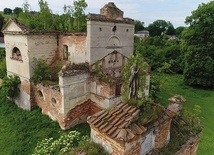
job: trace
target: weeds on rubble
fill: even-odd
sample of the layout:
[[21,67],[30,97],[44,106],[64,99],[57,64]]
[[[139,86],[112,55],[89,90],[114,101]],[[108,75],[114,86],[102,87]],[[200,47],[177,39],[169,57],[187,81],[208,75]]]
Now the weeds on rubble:
[[[197,155],[202,155],[206,154],[209,155],[213,154],[214,138],[214,134],[213,130],[214,126],[213,122],[214,114],[214,91],[212,90],[208,90],[190,87],[183,84],[183,76],[178,74],[171,74],[173,75],[165,74],[160,74],[157,78],[161,80],[161,92],[159,96],[160,100],[159,104],[160,103],[165,106],[166,106],[170,103],[166,102],[169,98],[175,94],[181,94],[185,97],[186,101],[183,106],[184,106],[184,108],[192,113],[196,113],[197,110],[198,116],[200,118],[204,128],[200,135],[200,139],[198,151]],[[196,108],[195,110],[195,105],[201,106],[201,110]],[[175,135],[175,141],[178,136],[176,137]],[[170,135],[173,136],[173,134]]]
[[41,58],[38,59],[34,58],[33,63],[34,63],[33,74],[33,79],[35,83],[40,83],[44,80],[50,80],[51,78],[51,70],[48,66],[45,60]]
[[[58,84],[58,74],[62,67],[62,62],[58,61],[55,62],[50,66],[47,65],[46,60],[45,60],[41,58],[38,59],[34,58],[33,63],[34,63],[33,74],[33,79],[35,83],[41,83],[41,82],[46,80],[46,84],[52,83],[50,84],[54,83],[54,85]],[[48,81],[50,81],[51,82],[47,82]]]
[[162,117],[164,113],[163,111],[164,107],[157,104],[153,105],[151,104],[147,104],[146,106],[140,115],[138,119],[138,122],[142,125],[146,125],[152,123],[159,118],[161,118]]
[[[168,145],[158,150],[159,154],[168,155],[174,154],[188,141],[190,137],[196,136],[202,131],[202,127],[199,121],[198,116],[199,113],[192,113],[188,111],[184,110],[180,115],[176,115],[172,120],[170,132],[170,141]],[[195,106],[197,110],[196,111],[198,110],[198,106]]]
[[85,155],[109,155],[103,148],[100,144],[97,144],[93,142],[90,142],[89,139],[86,141],[82,141],[80,142],[78,147],[73,149],[67,154],[64,155],[76,155],[78,153],[83,153],[83,152],[87,154]]

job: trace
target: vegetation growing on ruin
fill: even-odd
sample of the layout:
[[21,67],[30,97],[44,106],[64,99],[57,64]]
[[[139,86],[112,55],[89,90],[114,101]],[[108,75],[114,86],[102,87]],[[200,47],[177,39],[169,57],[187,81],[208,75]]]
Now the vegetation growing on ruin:
[[[184,104],[184,109],[188,111],[189,112],[184,112],[189,115],[191,114],[195,115],[197,113],[196,119],[198,117],[199,117],[203,126],[203,130],[200,135],[200,140],[198,152],[198,155],[203,155],[206,151],[206,154],[212,154],[212,146],[214,145],[213,138],[213,124],[211,123],[214,116],[213,106],[214,106],[214,95],[214,91],[210,90],[201,89],[197,88],[193,88],[189,86],[183,84],[183,79],[182,75],[174,74],[171,75],[167,74],[159,74],[158,78],[161,80],[161,91],[159,95],[160,100],[159,104],[160,103],[165,106],[169,104],[166,100],[175,94],[184,94],[183,97],[187,100]],[[176,141],[178,136],[173,136],[172,139],[175,138],[172,142],[173,146],[170,148],[174,148]],[[197,105],[202,108],[200,113],[200,109],[196,108],[195,112],[193,109],[194,109],[195,105]],[[200,127],[199,130],[200,132]]]
[[38,59],[34,58],[33,63],[34,63],[33,72],[33,79],[35,83],[39,83],[43,82],[50,85],[57,85],[58,83],[58,74],[59,72],[62,68],[62,63],[59,61],[57,61],[50,66],[48,66],[47,62],[45,62],[47,61],[41,58]]

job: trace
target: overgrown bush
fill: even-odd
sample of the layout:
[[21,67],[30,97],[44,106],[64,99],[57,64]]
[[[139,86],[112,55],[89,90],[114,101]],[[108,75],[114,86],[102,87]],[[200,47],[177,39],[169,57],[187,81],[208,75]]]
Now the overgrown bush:
[[5,49],[4,48],[0,48],[0,78],[4,78],[6,75],[6,62],[5,53]]
[[158,103],[159,101],[159,96],[161,89],[160,85],[160,81],[159,77],[154,74],[152,74],[150,78],[150,84],[149,97],[153,102]]
[[33,79],[35,83],[40,83],[44,80],[50,80],[51,78],[51,71],[47,64],[45,60],[41,58],[38,59],[34,58],[33,63],[34,63],[33,74]]
[[71,150],[68,154],[70,155],[74,155],[78,153],[82,153],[83,152],[87,154],[85,155],[108,155],[110,154],[106,152],[101,145],[93,142],[90,142],[89,139],[85,141],[81,141],[79,144],[79,146]]
[[[35,83],[41,83],[42,81],[46,81],[46,83],[51,84],[55,84],[55,82],[58,82],[58,74],[59,72],[62,68],[62,62],[58,61],[54,62],[51,66],[48,66],[48,65],[44,59],[40,58],[38,59],[34,58],[33,63],[34,63],[33,74],[33,79]],[[47,82],[47,81],[51,81],[52,82]]]
[[7,73],[6,70],[7,72],[6,65],[6,59],[4,58],[0,60],[0,78],[4,78],[7,74]]
[[[126,64],[125,65],[123,69],[123,78],[125,82],[125,83],[123,86],[123,90],[122,92],[123,98],[127,103],[131,103],[132,102],[131,100],[136,100],[136,103],[139,107],[139,104],[137,100],[139,99],[141,104],[142,103],[144,102],[141,102],[145,95],[144,91],[145,89],[146,75],[148,67],[148,65],[144,60],[142,55],[138,52],[136,52],[135,55],[130,56],[130,58]],[[134,75],[131,74],[131,68],[133,68],[133,66],[136,66],[137,76],[137,80],[136,78],[137,84],[135,83],[137,86],[133,86],[137,88],[135,91],[137,92],[137,97],[133,99],[130,98],[129,94],[130,84],[129,86],[130,81],[130,77]]]
[[14,101],[14,98],[18,95],[20,91],[19,86],[21,83],[19,76],[15,75],[9,75],[7,78],[7,76],[3,79],[3,83],[2,84],[1,89],[4,95],[8,97],[13,101]]
[[72,148],[78,146],[78,145],[81,140],[85,140],[85,139],[84,135],[81,139],[80,134],[80,132],[76,131],[70,131],[69,133],[65,134],[65,133],[60,136],[59,139],[53,140],[55,139],[51,138],[45,139],[38,143],[33,154],[34,155],[56,154],[62,154],[67,152]]

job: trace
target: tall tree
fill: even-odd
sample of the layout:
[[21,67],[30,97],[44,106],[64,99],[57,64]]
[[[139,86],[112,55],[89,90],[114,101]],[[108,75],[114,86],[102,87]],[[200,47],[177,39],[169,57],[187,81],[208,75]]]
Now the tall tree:
[[136,32],[140,31],[144,30],[144,22],[138,21],[139,20],[135,21],[135,32],[138,33]]
[[12,9],[8,8],[4,8],[3,12],[5,13],[3,14],[12,14]]
[[40,11],[38,14],[38,19],[40,22],[38,26],[42,29],[47,30],[52,30],[53,28],[53,18],[51,10],[49,8],[47,1],[43,0],[39,0],[38,3],[39,3]]
[[87,4],[85,1],[86,0],[75,0],[73,4],[74,6],[73,16],[75,20],[74,21],[75,30],[79,31],[78,32],[82,31],[86,31],[86,16],[84,12],[85,8],[86,10]]
[[148,26],[148,30],[150,34],[150,36],[156,36],[164,34],[173,35],[175,34],[175,31],[174,26],[169,22],[164,21],[166,20],[157,20],[153,22],[153,23]]
[[[2,14],[0,14],[0,30],[1,30],[4,24],[4,16],[3,18]],[[3,35],[1,31],[0,33],[0,37],[4,36]]]
[[184,76],[184,80],[186,84],[196,86],[200,86],[214,88],[214,25],[214,1],[212,1],[206,4],[202,3],[196,10],[192,12],[192,15],[186,18],[186,24],[190,24],[188,28],[184,30],[182,38],[183,42],[182,43],[182,47],[184,54],[185,52],[185,56],[184,63],[185,61]]
[[185,28],[184,26],[180,26],[176,28],[175,31],[175,35],[180,38],[182,33]]
[[18,7],[16,7],[13,9],[13,13],[17,18],[21,12],[23,12],[22,8]]
[[175,29],[171,22],[167,22],[168,26],[167,24],[166,30],[166,34],[169,35],[175,35]]

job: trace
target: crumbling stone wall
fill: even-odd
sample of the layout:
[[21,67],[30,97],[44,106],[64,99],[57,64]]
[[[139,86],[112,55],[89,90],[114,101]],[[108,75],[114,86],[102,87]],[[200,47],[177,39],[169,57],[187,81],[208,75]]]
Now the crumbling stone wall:
[[64,114],[63,116],[64,111],[62,101],[62,95],[58,88],[57,90],[56,87],[46,86],[39,84],[36,85],[32,83],[31,87],[32,89],[32,102],[33,102],[42,109],[42,113],[48,115],[51,119],[59,122],[60,126],[63,124],[64,120]]
[[153,149],[155,148],[159,148],[165,145],[169,142],[169,136],[170,132],[171,118],[165,116],[165,119],[162,118],[153,123],[148,126],[144,126],[147,130],[148,131],[143,134],[138,136],[131,141],[127,142],[125,142],[115,139],[110,138],[107,134],[102,133],[92,126],[91,127],[91,137],[93,141],[102,145],[106,151],[107,151],[113,155],[143,155],[149,152]]
[[79,105],[78,105],[69,111],[66,118],[65,119],[64,125],[62,125],[66,128],[64,129],[68,129],[75,126],[75,125],[83,123],[86,123],[87,119],[87,117],[96,113],[100,111],[101,109],[97,106],[95,102],[94,102],[89,99],[89,100],[86,101]]
[[[59,35],[59,56],[61,60],[65,59],[67,53],[68,60],[66,61],[70,61],[72,63],[85,63],[86,61],[86,34],[84,33],[71,33],[67,34],[63,34]],[[64,46],[67,46],[68,50],[66,54],[64,50]]]
[[121,96],[117,96],[115,95],[116,85],[114,84],[107,83],[94,79],[90,81],[90,96],[91,100],[92,100],[97,103],[99,107],[101,107],[105,109],[113,107],[114,103],[115,103],[121,100]]
[[165,145],[168,144],[168,143],[170,139],[170,131],[171,119],[167,119],[167,120],[163,122],[163,123],[158,126],[160,127],[155,130],[156,137],[155,135],[155,148],[161,148]]
[[109,2],[109,3],[104,6],[104,7],[100,9],[100,13],[101,15],[105,15],[107,18],[116,19],[123,19],[123,11],[122,11],[118,8],[116,6],[113,2]]
[[176,153],[175,155],[197,155],[197,151],[199,142],[199,137],[200,139],[199,135],[198,135],[194,137],[190,137],[190,139],[183,145],[181,149],[177,152]]

